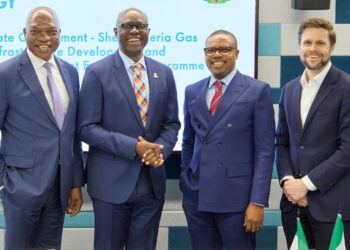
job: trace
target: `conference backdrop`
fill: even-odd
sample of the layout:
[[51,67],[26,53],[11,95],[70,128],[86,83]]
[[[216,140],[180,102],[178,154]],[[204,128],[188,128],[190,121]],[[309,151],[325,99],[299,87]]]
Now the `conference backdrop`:
[[[148,15],[150,31],[149,42],[145,49],[144,54],[167,65],[173,70],[177,85],[181,121],[183,120],[182,109],[184,98],[184,91],[186,86],[208,76],[203,49],[205,45],[205,40],[210,33],[218,29],[227,29],[236,35],[240,52],[237,64],[237,68],[243,73],[254,77],[256,64],[257,18],[257,0],[130,0],[126,1],[118,0],[91,1],[77,0],[33,0],[29,1],[11,0],[0,0],[0,63],[23,52],[26,47],[24,35],[22,31],[25,24],[28,12],[35,7],[44,5],[53,8],[59,16],[62,31],[61,36],[61,43],[56,55],[71,63],[78,69],[81,80],[87,66],[92,63],[106,56],[114,53],[118,47],[118,38],[114,36],[113,29],[116,25],[116,19],[119,12],[124,9],[131,7],[136,7],[142,10]],[[175,150],[181,150],[182,132],[181,130]]]

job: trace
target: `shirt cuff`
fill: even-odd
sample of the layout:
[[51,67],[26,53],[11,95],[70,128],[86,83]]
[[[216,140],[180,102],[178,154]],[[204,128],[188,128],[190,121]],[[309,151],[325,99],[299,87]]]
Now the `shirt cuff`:
[[283,182],[287,180],[294,179],[295,179],[294,176],[290,175],[287,175],[283,177],[280,182],[280,184],[281,186]]
[[250,203],[264,208],[265,206],[261,204],[252,202]]
[[0,191],[4,189],[4,185],[3,184],[0,188]]
[[302,178],[301,179],[305,185],[310,191],[314,191],[318,189],[317,188],[312,182],[307,175]]

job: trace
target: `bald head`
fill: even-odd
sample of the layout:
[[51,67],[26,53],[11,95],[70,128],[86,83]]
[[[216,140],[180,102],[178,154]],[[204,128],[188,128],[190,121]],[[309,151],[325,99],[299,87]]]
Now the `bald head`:
[[25,29],[28,33],[29,28],[31,25],[32,21],[35,17],[36,16],[40,14],[45,14],[51,17],[55,24],[58,30],[60,31],[60,25],[58,17],[55,11],[48,7],[44,6],[40,6],[33,9],[28,13],[25,26]]
[[120,12],[117,18],[116,24],[117,28],[122,22],[121,21],[122,17],[129,13],[130,12],[136,12],[140,14],[142,15],[140,16],[143,16],[145,23],[149,24],[148,23],[148,18],[146,14],[142,11],[140,9],[134,8],[130,8],[126,9]]

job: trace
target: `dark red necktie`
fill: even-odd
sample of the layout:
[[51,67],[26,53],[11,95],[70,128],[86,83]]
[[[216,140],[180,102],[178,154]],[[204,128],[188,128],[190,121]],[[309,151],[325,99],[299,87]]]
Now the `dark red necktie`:
[[214,82],[215,89],[215,93],[211,101],[209,112],[212,116],[213,115],[222,98],[222,87],[224,83],[219,81],[215,81],[217,82]]

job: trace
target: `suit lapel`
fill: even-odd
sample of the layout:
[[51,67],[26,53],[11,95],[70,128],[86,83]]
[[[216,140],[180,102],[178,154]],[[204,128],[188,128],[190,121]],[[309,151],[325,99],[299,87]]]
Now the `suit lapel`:
[[55,126],[57,127],[57,123],[50,107],[48,103],[43,90],[30,60],[28,56],[26,51],[24,52],[23,52],[19,60],[19,72],[21,76],[25,83],[31,91],[43,109],[44,111]]
[[248,85],[246,81],[241,74],[237,71],[236,75],[234,76],[222,97],[222,99],[210,121],[209,127],[207,131],[207,135],[210,131],[217,123],[235,102],[239,96],[241,96],[244,91],[248,88]]
[[321,104],[325,99],[333,90],[335,86],[335,84],[334,84],[338,78],[337,72],[333,65],[327,74],[326,77],[322,83],[320,88],[313,102],[306,118],[306,120],[302,131],[302,135],[307,128]]
[[208,107],[206,103],[206,95],[210,78],[206,78],[208,79],[204,79],[199,86],[198,92],[198,95],[193,104],[193,108],[194,106],[197,110],[198,108],[199,117],[200,117],[204,120],[201,120],[201,123],[207,124],[209,122],[210,116]]
[[292,94],[292,100],[291,105],[290,105],[292,110],[291,114],[293,115],[292,121],[294,124],[294,126],[293,127],[297,129],[297,134],[300,135],[302,130],[302,126],[301,119],[300,109],[301,93],[302,89],[300,81],[300,77],[296,82],[296,86]]
[[158,74],[153,66],[153,65],[145,56],[145,60],[147,67],[147,71],[149,87],[149,98],[148,102],[149,104],[147,113],[148,117],[148,119],[146,125],[146,129],[148,128],[152,119],[155,109],[155,105],[156,101],[155,101],[158,95],[158,91],[157,84],[159,84],[159,83],[157,80],[159,79],[154,76]]
[[114,75],[117,80],[117,82],[120,86],[126,97],[128,102],[132,109],[136,119],[141,127],[144,127],[141,118],[138,105],[135,96],[130,79],[120,56],[118,52],[116,52],[114,57],[113,58],[113,65],[114,63],[113,71]]
[[72,111],[73,105],[75,102],[75,97],[71,78],[68,71],[67,70],[62,61],[61,61],[57,58],[55,58],[55,60],[57,64],[64,83],[66,87],[69,97],[69,103],[67,111],[63,125],[62,130],[65,128],[65,124],[68,122],[66,122],[73,113]]

